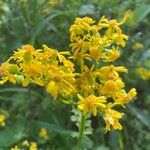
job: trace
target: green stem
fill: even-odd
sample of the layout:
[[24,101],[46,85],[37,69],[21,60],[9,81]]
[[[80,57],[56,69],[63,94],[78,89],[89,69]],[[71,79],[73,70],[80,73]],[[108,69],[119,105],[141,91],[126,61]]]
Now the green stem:
[[85,114],[84,116],[82,113],[81,120],[79,128],[79,134],[77,146],[77,150],[80,150],[83,136],[85,123]]

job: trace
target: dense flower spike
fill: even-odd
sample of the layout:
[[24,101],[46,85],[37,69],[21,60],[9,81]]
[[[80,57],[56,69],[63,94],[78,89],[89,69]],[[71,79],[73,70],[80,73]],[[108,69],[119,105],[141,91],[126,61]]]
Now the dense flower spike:
[[[116,19],[108,20],[104,15],[96,25],[94,20],[88,17],[81,18],[77,18],[70,29],[70,36],[71,44],[70,42],[71,51],[64,51],[60,52],[45,45],[44,44],[42,49],[36,49],[32,46],[28,44],[19,49],[5,62],[0,67],[0,84],[5,84],[8,80],[14,84],[18,83],[25,87],[32,83],[36,84],[45,88],[52,97],[62,100],[66,104],[76,105],[77,107],[84,115],[91,114],[95,116],[99,114],[103,115],[106,125],[105,132],[109,131],[112,127],[121,131],[122,127],[119,121],[123,116],[123,113],[117,111],[115,106],[123,106],[131,101],[137,94],[135,88],[131,89],[128,93],[125,90],[125,85],[120,76],[121,73],[127,73],[127,69],[123,66],[114,66],[113,63],[120,57],[120,46],[124,47],[128,38],[122,31],[120,27],[125,22],[126,18],[119,22]],[[47,131],[43,127],[39,133],[39,137],[47,138],[48,136]],[[37,147],[34,142],[31,147]],[[138,70],[138,71],[140,75],[140,70]],[[145,72],[146,76],[148,76]]]
[[117,105],[123,106],[132,100],[132,98],[136,96],[136,91],[134,88],[129,91],[129,93],[126,93],[125,88],[124,90],[125,85],[120,76],[120,73],[127,73],[127,69],[123,66],[114,66],[112,63],[118,59],[120,55],[120,50],[119,46],[124,47],[126,44],[125,40],[129,37],[122,33],[121,26],[125,21],[126,17],[120,22],[114,19],[108,20],[104,15],[96,25],[95,21],[92,19],[87,17],[83,18],[77,18],[73,24],[70,29],[71,37],[70,35],[71,42],[70,46],[72,49],[72,57],[74,61],[78,64],[80,68],[76,74],[76,87],[78,92],[83,94],[78,95],[79,100],[77,104],[79,109],[83,112],[84,115],[88,113],[95,116],[99,113],[103,114],[104,119],[106,124],[105,133],[111,129],[111,125],[115,129],[122,129],[121,123],[120,125],[119,120],[123,117],[123,113],[117,111],[114,107]]

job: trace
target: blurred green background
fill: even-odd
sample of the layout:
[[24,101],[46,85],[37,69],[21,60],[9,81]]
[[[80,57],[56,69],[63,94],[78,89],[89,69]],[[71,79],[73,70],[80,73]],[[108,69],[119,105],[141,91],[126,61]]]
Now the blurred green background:
[[[147,75],[150,74],[150,6],[150,0],[0,0],[0,63],[4,62],[12,53],[16,49],[27,43],[31,44],[37,48],[41,48],[42,44],[46,44],[51,47],[63,50],[69,50],[69,29],[75,18],[87,16],[97,20],[104,15],[108,18],[114,18],[120,21],[126,14],[127,18],[127,22],[123,27],[123,32],[129,36],[126,47],[122,49],[122,56],[116,63],[125,66],[129,69],[129,73],[123,76],[127,89],[134,87],[136,88],[138,94],[136,100],[129,104],[125,110],[125,116],[122,120],[123,127],[123,131],[116,131],[114,130],[104,135],[104,123],[101,117],[89,117],[86,127],[87,129],[83,142],[84,150],[150,150],[150,77]],[[0,150],[8,150],[15,145],[17,145],[21,142],[26,139],[37,142],[38,146],[40,150],[70,150],[75,148],[78,127],[75,125],[80,117],[76,110],[71,111],[71,108],[66,109],[65,105],[57,101],[52,101],[50,96],[42,89],[31,85],[27,88],[18,87],[7,84],[0,87],[0,112],[6,115],[6,127],[0,127]],[[41,139],[38,135],[39,130],[43,127],[48,130],[48,140]],[[137,71],[139,67],[145,70],[143,71]]]

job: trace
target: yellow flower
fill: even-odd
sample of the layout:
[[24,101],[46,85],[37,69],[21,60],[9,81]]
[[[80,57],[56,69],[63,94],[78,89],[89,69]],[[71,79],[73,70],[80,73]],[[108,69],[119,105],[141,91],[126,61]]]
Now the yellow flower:
[[31,142],[30,145],[29,150],[38,150],[37,143],[35,142]]
[[75,83],[74,74],[70,72],[65,72],[63,69],[65,68],[61,68],[56,67],[49,69],[49,70],[47,74],[47,77],[49,77],[49,81],[47,85],[46,84],[46,88],[49,94],[50,93],[55,99],[58,95],[58,94],[67,95],[71,94],[71,93],[75,92],[75,88],[74,85]]
[[69,57],[75,60],[81,64],[84,65],[84,59],[89,60],[91,60],[90,55],[84,52],[77,50],[73,53],[73,56]]
[[95,117],[97,114],[97,109],[103,109],[105,108],[106,98],[103,96],[101,96],[97,97],[93,95],[87,96],[89,97],[84,98],[80,95],[78,94],[79,101],[78,102],[78,106],[79,110],[81,110],[85,116],[87,113],[92,113]]
[[90,50],[90,56],[91,58],[96,60],[97,64],[99,60],[102,56],[102,52],[96,47],[92,47]]
[[41,86],[45,85],[44,84],[42,80],[40,78],[42,74],[42,64],[41,66],[40,62],[33,61],[29,64],[24,64],[24,63],[20,65],[20,66],[25,77],[25,78],[22,83],[24,87],[25,86],[28,86],[29,83],[32,82],[37,84]]
[[5,126],[5,120],[6,118],[4,114],[0,114],[0,124],[1,126]]
[[14,146],[16,147],[11,148],[11,150],[21,150],[18,146]]
[[100,84],[99,89],[100,94],[110,97],[115,95],[116,93],[117,92],[124,87],[124,85],[123,81],[119,78],[116,80],[111,80],[105,81],[107,82],[103,85],[101,85]]
[[108,66],[101,67],[101,68],[96,70],[95,73],[95,75],[97,75],[102,83],[104,83],[109,80],[117,80],[119,76],[118,72],[125,72],[126,74],[127,70],[125,67],[121,66],[116,67],[112,65]]
[[135,50],[142,49],[144,46],[142,43],[138,42],[134,43],[135,44],[131,47]]
[[121,113],[117,111],[112,109],[111,106],[112,108],[112,104],[108,104],[105,109],[104,112],[104,119],[106,124],[105,131],[105,132],[110,131],[111,127],[111,126],[115,129],[117,129],[122,130],[122,126],[119,122],[119,118],[120,119],[123,117],[124,113]]
[[48,139],[48,132],[46,128],[41,128],[39,132],[39,137],[44,139]]
[[137,94],[136,90],[137,89],[133,88],[127,93],[126,94],[125,90],[121,90],[118,92],[116,92],[114,97],[113,97],[116,103],[121,104],[119,105],[123,105],[129,103]]
[[122,33],[120,27],[118,26],[120,26],[125,22],[126,18],[127,17],[123,18],[124,19],[120,22],[116,22],[118,21],[116,19],[108,20],[104,15],[100,20],[98,24],[98,28],[100,29],[104,28],[108,28],[107,31],[107,35],[110,36],[112,35],[115,30],[117,33]]
[[132,14],[134,14],[132,10],[130,9],[126,10],[123,14],[123,16],[127,18],[127,21],[126,22],[132,25],[134,24],[134,15]]
[[28,147],[30,145],[29,141],[26,140],[22,142],[22,146],[24,146]]
[[93,25],[95,21],[92,19],[88,17],[83,17],[85,18],[76,18],[76,20],[75,20],[73,25],[72,25],[70,29],[70,34],[71,32],[70,38],[72,42],[74,41],[78,41],[76,40],[82,39],[81,35],[85,35],[86,37],[90,35],[90,32],[86,34],[84,34],[84,30],[87,30],[93,32],[91,33],[95,33],[96,31],[96,26],[92,26],[92,23]]
[[7,62],[3,63],[2,63],[0,67],[0,83],[1,85],[7,82],[8,81],[12,82],[14,85],[16,83],[16,79],[15,75],[19,72],[18,66],[14,64],[10,64]]
[[116,59],[120,56],[120,52],[119,52],[118,48],[112,47],[112,49],[105,52],[102,58],[104,58],[104,61],[107,62],[112,62],[116,61]]
[[146,80],[150,79],[150,70],[140,67],[136,69],[137,74],[144,80]]
[[123,46],[121,47],[125,47],[126,43],[125,43],[124,39],[127,40],[128,40],[128,36],[125,36],[127,35],[120,33],[122,34],[118,33],[114,33],[112,39],[113,37],[113,39],[117,44]]
[[34,47],[28,44],[24,45],[23,45],[21,49],[18,49],[18,51],[15,51],[13,55],[13,56],[10,57],[10,60],[13,59],[17,61],[18,62],[19,62],[23,61],[27,63],[31,61],[33,59],[33,55],[35,55],[37,51],[35,51]]

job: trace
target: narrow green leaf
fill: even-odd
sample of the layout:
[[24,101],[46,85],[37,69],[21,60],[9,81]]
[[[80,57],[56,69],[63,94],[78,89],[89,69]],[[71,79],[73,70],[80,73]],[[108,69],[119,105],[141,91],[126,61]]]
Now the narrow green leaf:
[[119,150],[119,138],[117,132],[114,130],[112,130],[109,134],[109,147],[111,147],[111,150]]
[[134,10],[134,21],[138,23],[138,22],[143,21],[143,20],[150,12],[150,5],[143,5],[139,7]]
[[41,121],[38,121],[34,122],[34,124],[35,126],[40,128],[43,127],[47,128],[50,132],[51,131],[61,134],[64,134],[71,135],[76,133],[77,132],[66,129],[60,127],[55,124],[45,122]]
[[2,88],[4,89],[0,89],[0,93],[11,92],[27,92],[28,90],[29,89],[21,88]]
[[146,113],[135,106],[133,105],[128,105],[129,110],[131,111],[134,116],[135,114],[135,118],[136,116],[139,120],[140,122],[141,120],[141,124],[142,123],[150,129],[150,113],[149,115],[147,114]]

